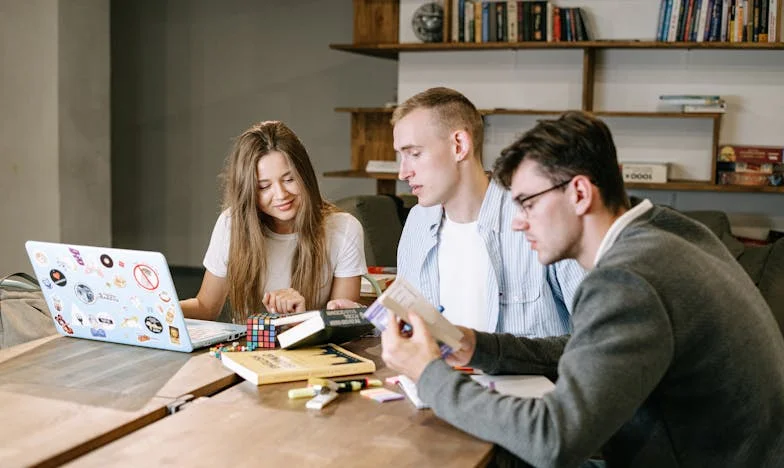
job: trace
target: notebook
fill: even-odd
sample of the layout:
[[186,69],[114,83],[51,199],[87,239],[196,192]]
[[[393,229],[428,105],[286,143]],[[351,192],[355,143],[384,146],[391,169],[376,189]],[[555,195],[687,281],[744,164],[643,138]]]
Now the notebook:
[[144,251],[32,241],[24,244],[58,332],[65,336],[185,352],[217,343],[235,340],[245,335],[246,326],[184,318],[165,257],[159,252]]

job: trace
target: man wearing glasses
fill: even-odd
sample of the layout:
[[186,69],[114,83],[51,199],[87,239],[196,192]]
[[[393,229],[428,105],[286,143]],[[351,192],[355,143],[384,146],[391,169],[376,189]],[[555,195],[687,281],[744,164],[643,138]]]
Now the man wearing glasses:
[[[509,187],[520,207],[512,228],[524,233],[544,265],[571,257],[589,271],[575,294],[572,336],[531,339],[478,332],[464,328],[463,348],[441,361],[438,347],[419,316],[408,314],[413,333],[403,336],[393,321],[382,335],[383,357],[387,365],[417,381],[418,396],[442,418],[469,433],[498,444],[501,461],[513,464],[523,462],[538,466],[577,466],[600,451],[608,466],[641,467],[782,467],[784,458],[784,341],[769,307],[744,270],[710,229],[668,208],[653,206],[647,199],[632,208],[624,190],[611,133],[603,122],[584,112],[568,112],[556,120],[543,121],[503,151],[495,166],[495,177]],[[468,365],[493,373],[544,373],[557,378],[555,390],[540,399],[509,397],[487,390],[452,369],[451,365]]]
[[401,160],[399,178],[409,184],[419,203],[409,213],[398,248],[398,274],[420,289],[430,302],[444,306],[444,314],[451,322],[479,330],[505,332],[528,337],[563,335],[571,331],[570,313],[573,294],[585,274],[582,268],[571,260],[548,266],[541,265],[522,234],[509,230],[516,208],[508,191],[495,181],[490,181],[482,165],[483,118],[473,104],[459,92],[446,88],[432,88],[411,97],[395,109],[392,119],[395,149]]

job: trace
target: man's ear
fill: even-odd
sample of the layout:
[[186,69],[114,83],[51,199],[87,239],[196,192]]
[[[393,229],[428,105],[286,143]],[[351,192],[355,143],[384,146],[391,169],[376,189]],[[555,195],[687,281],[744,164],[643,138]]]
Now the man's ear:
[[450,144],[452,145],[456,161],[459,162],[465,160],[470,153],[472,146],[471,136],[464,130],[460,130],[452,133]]
[[573,189],[572,201],[577,215],[584,215],[590,211],[595,195],[596,197],[595,188],[589,178],[583,175],[579,175],[574,177],[570,183]]

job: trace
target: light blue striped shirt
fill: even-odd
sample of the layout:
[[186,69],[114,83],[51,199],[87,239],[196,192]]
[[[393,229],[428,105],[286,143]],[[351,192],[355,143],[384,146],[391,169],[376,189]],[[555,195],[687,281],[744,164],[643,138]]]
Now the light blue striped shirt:
[[[486,326],[482,331],[511,333],[518,336],[531,337],[556,336],[571,333],[571,312],[573,296],[586,271],[574,260],[566,260],[547,266],[540,264],[523,233],[511,230],[512,220],[517,210],[510,193],[493,180],[488,187],[477,221],[478,230],[487,248],[490,262],[486,285],[487,297],[485,310],[476,312],[486,315]],[[432,304],[440,304],[438,261],[438,235],[443,217],[443,206],[423,207],[416,205],[408,215],[398,247],[397,258],[397,273],[418,288]]]

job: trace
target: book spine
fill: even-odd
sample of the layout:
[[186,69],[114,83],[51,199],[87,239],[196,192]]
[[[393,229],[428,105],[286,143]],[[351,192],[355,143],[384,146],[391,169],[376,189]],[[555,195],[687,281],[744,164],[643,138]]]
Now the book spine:
[[677,32],[680,19],[682,2],[685,0],[673,0],[672,7],[672,12],[670,17],[670,21],[667,39],[668,42],[674,42],[678,40]]
[[753,42],[759,42],[759,37],[760,15],[761,13],[760,0],[753,0],[753,5],[752,10],[753,12],[751,24],[751,37]]
[[666,10],[667,0],[661,0],[659,12],[658,16],[657,27],[656,40],[660,42],[663,34],[664,24],[664,19]]
[[559,42],[562,40],[561,23],[561,8],[555,6],[553,9],[553,42]]
[[769,6],[769,0],[762,0],[760,3],[759,27],[759,31],[758,42],[765,43],[763,42],[768,42],[768,28]]
[[547,42],[553,42],[553,7],[552,3],[548,1],[546,4],[546,21],[545,25],[546,33],[546,38]]
[[513,0],[509,0],[506,5],[507,17],[507,38],[509,42],[518,42],[518,24],[517,5],[517,1]]
[[476,2],[474,6],[474,24],[475,42],[479,43],[483,42],[485,36],[484,29],[483,11],[482,2]]
[[720,30],[719,41],[725,42],[729,40],[728,38],[729,18],[730,0],[723,0],[721,6],[721,23]]

